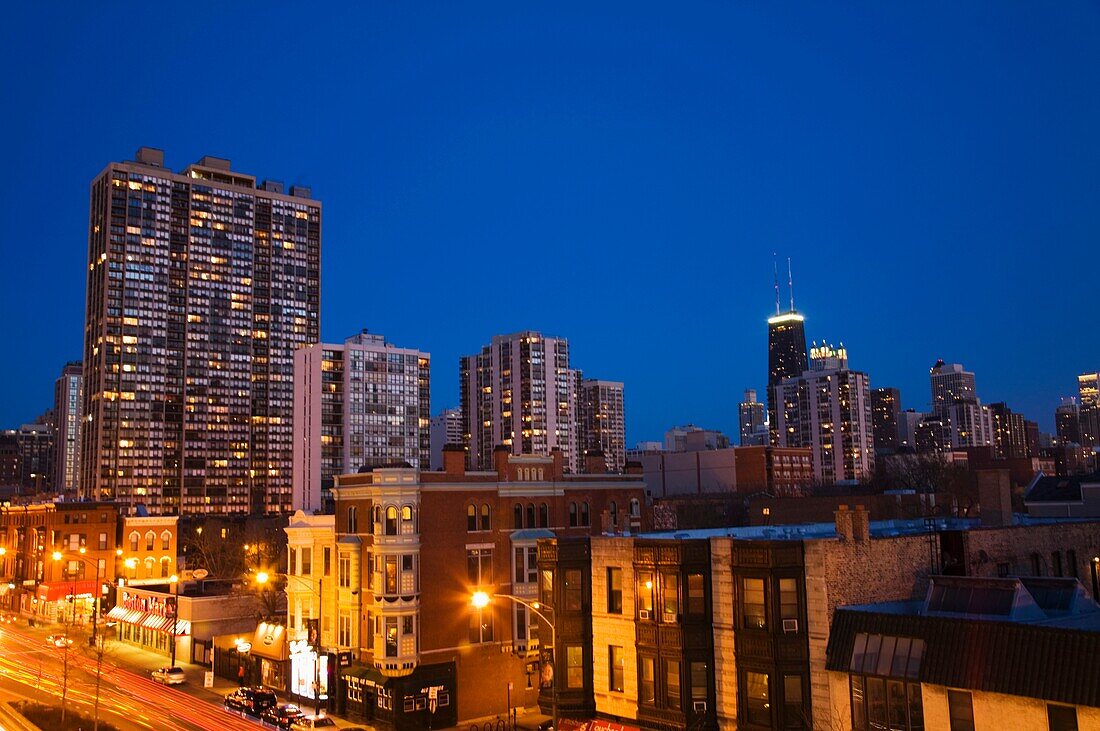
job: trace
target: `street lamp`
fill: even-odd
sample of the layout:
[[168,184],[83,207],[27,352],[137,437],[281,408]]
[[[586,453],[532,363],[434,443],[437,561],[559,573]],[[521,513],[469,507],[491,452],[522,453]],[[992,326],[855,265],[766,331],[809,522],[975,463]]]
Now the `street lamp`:
[[[98,618],[100,607],[100,600],[102,592],[102,580],[100,572],[100,561],[94,561],[94,565],[96,570],[96,586],[93,604],[93,624],[91,641],[93,645],[97,641],[98,623]],[[80,547],[77,555],[68,554],[71,559],[81,561],[87,564],[93,564],[93,560],[85,556],[86,551],[86,547]],[[67,555],[55,550],[52,554],[52,558],[55,562],[59,562]],[[75,582],[70,582],[74,596],[75,594]]]
[[550,627],[551,635],[551,644],[554,655],[554,664],[551,678],[552,686],[552,721],[554,731],[558,731],[559,727],[558,710],[558,688],[556,645],[556,629],[554,624],[539,610],[547,608],[538,601],[529,601],[523,598],[509,594],[497,593],[490,595],[483,591],[477,591],[472,594],[471,601],[472,606],[480,610],[488,606],[493,598],[503,598],[524,606],[535,614]]
[[1091,563],[1092,575],[1092,583],[1094,595],[1094,601],[1100,602],[1100,556],[1094,556]]
[[175,574],[169,577],[174,590],[173,619],[173,623],[171,641],[171,662],[170,667],[175,667],[179,609],[178,601],[179,593],[179,576]]
[[[320,702],[320,661],[322,650],[322,630],[321,619],[323,603],[323,577],[318,577],[318,589],[315,592],[310,584],[310,589],[318,598],[318,610],[316,619],[317,625],[317,646],[314,650],[315,656],[314,660],[315,672],[314,684],[315,712],[319,716],[321,711]],[[255,576],[256,583],[262,586],[268,584],[272,575],[265,571],[259,571]],[[282,573],[278,573],[274,575],[306,582],[307,578],[303,576],[299,576]]]

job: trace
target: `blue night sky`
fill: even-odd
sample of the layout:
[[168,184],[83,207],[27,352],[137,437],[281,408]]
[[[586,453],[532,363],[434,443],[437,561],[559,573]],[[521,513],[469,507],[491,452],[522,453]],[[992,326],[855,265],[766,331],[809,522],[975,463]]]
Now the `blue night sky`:
[[591,376],[626,381],[629,442],[659,437],[672,424],[692,422],[736,434],[740,391],[765,384],[767,315],[773,309],[772,252],[793,257],[797,306],[806,313],[808,339],[844,340],[852,367],[869,372],[872,386],[899,386],[905,407],[927,408],[929,366],[939,357],[976,371],[982,400],[1004,400],[1049,431],[1059,396],[1075,392],[1075,374],[1100,367],[1096,283],[1100,235],[1100,4],[1069,2],[626,4],[597,11],[580,4],[377,3],[340,13],[295,3],[186,3],[186,13],[154,3],[13,4],[0,28],[6,169],[0,183],[5,268],[0,271],[1,336],[9,352],[0,361],[0,427],[31,420],[52,403],[52,384],[65,360],[81,358],[89,181],[111,160],[131,159],[139,145],[161,147],[174,170],[209,154],[228,157],[240,171],[310,186],[324,205],[322,338],[338,341],[364,327],[433,354],[433,411],[458,403],[457,360],[500,333],[529,328],[570,338],[574,364]]

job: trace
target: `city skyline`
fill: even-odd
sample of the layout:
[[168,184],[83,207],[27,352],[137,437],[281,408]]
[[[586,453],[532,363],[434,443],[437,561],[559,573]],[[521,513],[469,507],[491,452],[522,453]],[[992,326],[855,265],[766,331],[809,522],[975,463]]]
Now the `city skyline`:
[[[1063,7],[1035,16],[1021,6],[1002,8],[993,25],[981,11],[956,7],[947,36],[928,41],[931,19],[901,8],[850,9],[839,20],[811,7],[796,15],[755,7],[700,10],[651,49],[646,44],[660,20],[643,10],[628,28],[598,14],[551,45],[535,28],[548,19],[535,10],[512,10],[517,36],[508,40],[458,14],[433,18],[358,16],[378,50],[342,59],[364,78],[352,79],[326,54],[281,70],[288,78],[239,89],[236,72],[209,81],[209,94],[226,100],[228,114],[146,115],[180,98],[164,80],[177,66],[143,69],[147,83],[130,96],[85,94],[111,63],[90,51],[98,30],[116,25],[137,49],[152,43],[135,31],[144,23],[178,19],[163,9],[133,16],[74,10],[75,24],[40,42],[12,33],[2,52],[6,61],[32,56],[39,66],[3,91],[7,106],[37,110],[9,121],[18,139],[11,163],[22,175],[6,180],[0,202],[14,247],[1,289],[6,311],[36,314],[5,319],[0,336],[26,345],[26,356],[4,362],[0,424],[15,428],[47,408],[58,369],[80,355],[89,182],[108,161],[128,158],[140,144],[165,149],[167,167],[179,169],[208,153],[231,159],[242,169],[304,182],[326,203],[321,340],[340,342],[363,326],[432,353],[444,377],[433,379],[432,414],[458,403],[458,384],[445,367],[493,335],[530,329],[569,337],[574,360],[625,382],[630,404],[626,443],[654,438],[683,421],[737,434],[737,406],[745,387],[766,395],[766,319],[772,307],[772,253],[791,257],[809,341],[841,332],[873,384],[900,388],[903,408],[928,409],[926,370],[938,357],[978,373],[983,403],[1004,402],[1051,433],[1058,397],[1076,394],[1076,376],[1098,369],[1100,345],[1080,335],[1088,294],[1072,283],[1066,263],[1082,260],[1096,238],[1095,175],[1100,149],[1089,131],[1100,122],[1096,88],[1095,12]],[[357,272],[410,269],[428,296],[408,309],[369,305],[359,295]],[[177,32],[159,41],[177,58],[224,43],[246,21],[244,12],[231,8],[213,31],[196,18],[180,18]],[[298,105],[242,135],[243,112],[279,84],[308,79],[317,104]],[[483,274],[490,251],[509,246],[514,256],[497,260],[496,308],[476,305],[462,285]],[[420,102],[403,101],[401,87],[418,79],[422,65],[453,66]],[[571,262],[597,246],[608,261],[599,290],[588,285]],[[892,88],[906,61],[886,50],[901,46],[922,57],[928,75],[907,81],[905,98]],[[676,364],[672,391],[662,353],[667,342],[688,343],[704,355],[697,362]],[[823,22],[833,33],[816,48],[822,62],[806,76],[806,33]],[[408,277],[382,277],[370,302],[396,301]],[[567,297],[527,302],[522,293],[563,283]],[[363,128],[348,125],[334,107],[356,98]],[[307,36],[341,32],[335,18],[311,19]],[[410,34],[421,34],[433,52],[417,61],[407,48]],[[450,73],[482,79],[475,89],[453,92]],[[1041,58],[1021,52],[1020,31],[1046,50]],[[87,110],[88,123],[74,129],[69,101]],[[9,28],[31,22],[35,9],[19,8]],[[1022,348],[1032,362],[1026,370],[1013,365]],[[963,42],[977,33],[989,41],[978,49]],[[622,55],[639,60],[637,70],[617,65]],[[529,277],[503,276],[508,265],[531,273]],[[778,99],[768,89],[777,84],[792,92]],[[378,38],[373,22],[385,25],[391,36]],[[847,246],[843,269],[832,257]],[[457,24],[469,41],[452,41]],[[553,53],[560,41],[577,53]],[[828,80],[831,96],[814,91]],[[57,287],[42,298],[42,281]]]

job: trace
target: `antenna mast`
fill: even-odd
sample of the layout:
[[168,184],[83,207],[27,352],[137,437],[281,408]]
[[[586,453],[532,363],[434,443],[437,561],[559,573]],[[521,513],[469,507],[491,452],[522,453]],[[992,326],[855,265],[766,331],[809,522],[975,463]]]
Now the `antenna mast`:
[[776,315],[780,315],[780,291],[778,277],[776,253],[773,251],[773,266],[775,279],[774,282],[776,305]]
[[791,259],[792,258],[788,257],[788,282],[790,297],[790,311],[794,313],[795,309],[793,291],[793,277],[791,271]]

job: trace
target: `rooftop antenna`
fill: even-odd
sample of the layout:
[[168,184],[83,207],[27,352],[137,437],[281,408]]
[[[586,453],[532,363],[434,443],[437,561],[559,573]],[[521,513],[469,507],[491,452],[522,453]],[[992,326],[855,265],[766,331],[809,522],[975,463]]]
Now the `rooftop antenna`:
[[795,308],[793,292],[793,277],[791,267],[791,259],[792,258],[788,257],[788,282],[790,297],[790,308],[791,312],[795,312]]
[[778,279],[777,262],[776,253],[773,251],[773,265],[775,280],[774,284],[776,301],[776,315],[780,315],[780,291]]

